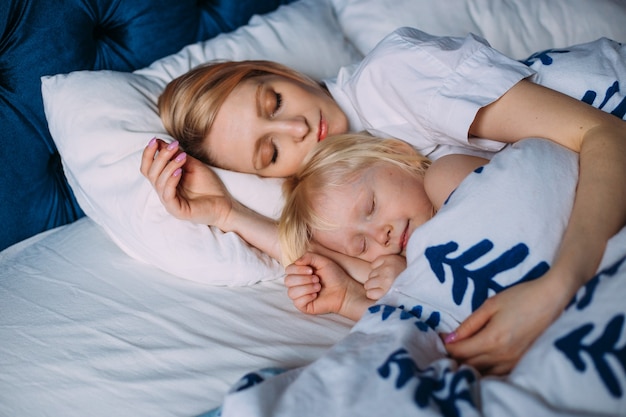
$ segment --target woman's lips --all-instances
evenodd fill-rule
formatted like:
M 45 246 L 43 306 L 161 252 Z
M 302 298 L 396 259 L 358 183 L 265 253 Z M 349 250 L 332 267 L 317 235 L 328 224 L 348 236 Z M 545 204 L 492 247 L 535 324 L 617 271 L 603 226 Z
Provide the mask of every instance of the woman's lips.
M 320 114 L 320 119 L 318 131 L 318 142 L 322 141 L 323 140 L 327 137 L 328 133 L 328 126 L 326 121 L 321 113 Z

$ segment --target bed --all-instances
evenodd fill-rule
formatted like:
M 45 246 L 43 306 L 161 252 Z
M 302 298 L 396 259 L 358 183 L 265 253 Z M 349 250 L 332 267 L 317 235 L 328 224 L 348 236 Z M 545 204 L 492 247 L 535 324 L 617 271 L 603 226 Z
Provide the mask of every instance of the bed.
M 384 35 L 405 24 L 434 34 L 464 36 L 470 31 L 484 37 L 498 49 L 533 66 L 552 65 L 544 81 L 623 118 L 626 99 L 614 82 L 625 78 L 622 54 L 580 68 L 581 83 L 562 79 L 562 68 L 572 68 L 571 47 L 604 37 L 626 42 L 626 4 L 622 1 L 570 0 L 567 4 L 547 1 L 298 0 L 290 1 L 184 3 L 167 1 L 46 3 L 8 1 L 3 4 L 1 117 L 4 134 L 2 182 L 2 249 L 0 261 L 0 416 L 204 416 L 221 406 L 224 415 L 441 415 L 626 415 L 625 251 L 626 236 L 623 230 L 610 243 L 598 274 L 506 379 L 484 378 L 447 360 L 433 329 L 449 329 L 472 309 L 471 296 L 450 300 L 452 280 L 446 278 L 448 263 L 438 269 L 440 286 L 415 299 L 413 278 L 434 267 L 415 256 L 386 299 L 357 324 L 333 315 L 312 317 L 297 312 L 286 295 L 280 265 L 230 233 L 179 221 L 168 215 L 138 170 L 142 147 L 155 135 L 169 140 L 156 114 L 156 98 L 168 80 L 210 59 L 269 59 L 283 62 L 319 79 L 333 76 L 341 66 L 358 62 Z M 577 157 L 540 140 L 529 140 L 502 153 L 488 168 L 464 182 L 425 233 L 433 239 L 410 243 L 414 255 L 433 247 L 448 250 L 437 258 L 450 263 L 451 241 L 480 251 L 528 247 L 497 286 L 504 288 L 547 267 L 557 243 L 545 236 L 559 236 L 571 205 Z M 280 181 L 218 171 L 232 193 L 250 207 L 275 218 L 281 206 Z M 473 222 L 458 214 L 462 207 L 493 201 Z M 443 381 L 461 400 L 448 407 L 432 381 Z M 503 209 L 500 203 L 515 207 L 518 217 L 481 226 Z M 529 194 L 541 196 L 541 209 L 523 205 Z M 492 192 L 496 179 L 519 185 Z M 600 47 L 624 53 L 623 47 L 607 40 Z M 441 230 L 463 229 L 462 236 L 441 234 Z M 537 165 L 519 164 L 529 153 Z M 536 171 L 535 182 L 520 180 Z M 551 174 L 560 180 L 540 181 Z M 459 228 L 441 226 L 459 221 Z

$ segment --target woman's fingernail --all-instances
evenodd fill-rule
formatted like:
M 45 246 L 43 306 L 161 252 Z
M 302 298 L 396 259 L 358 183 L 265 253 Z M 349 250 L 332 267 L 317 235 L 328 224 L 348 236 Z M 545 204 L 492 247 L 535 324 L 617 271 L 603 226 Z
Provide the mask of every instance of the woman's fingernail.
M 178 155 L 177 156 L 175 159 L 176 162 L 180 162 L 186 159 L 186 155 L 187 156 L 185 152 L 183 152 Z
M 148 143 L 148 147 L 153 147 L 155 146 L 157 142 L 157 138 L 155 137 L 153 137 Z
M 175 170 L 172 174 L 173 177 L 177 177 L 181 175 L 182 171 L 182 170 L 183 169 L 179 168 Z
M 179 142 L 177 141 L 173 141 L 167 146 L 167 150 L 171 150 L 175 149 L 179 146 Z
M 458 336 L 457 336 L 456 332 L 450 332 L 444 339 L 444 343 L 451 343 L 456 341 Z

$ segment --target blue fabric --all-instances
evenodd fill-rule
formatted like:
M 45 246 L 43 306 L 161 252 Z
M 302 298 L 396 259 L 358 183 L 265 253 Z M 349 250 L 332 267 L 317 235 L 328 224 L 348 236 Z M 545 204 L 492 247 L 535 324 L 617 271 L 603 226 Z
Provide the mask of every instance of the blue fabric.
M 48 131 L 43 109 L 40 86 L 40 76 L 74 71 L 108 69 L 122 71 L 131 71 L 145 66 L 157 59 L 176 52 L 188 44 L 213 37 L 222 32 L 230 31 L 246 23 L 253 14 L 267 12 L 294 0 L 223 0 L 219 1 L 167 0 L 1 0 L 0 5 L 0 164 L 0 250 L 14 243 L 42 231 L 74 221 L 84 215 L 67 184 L 54 143 Z

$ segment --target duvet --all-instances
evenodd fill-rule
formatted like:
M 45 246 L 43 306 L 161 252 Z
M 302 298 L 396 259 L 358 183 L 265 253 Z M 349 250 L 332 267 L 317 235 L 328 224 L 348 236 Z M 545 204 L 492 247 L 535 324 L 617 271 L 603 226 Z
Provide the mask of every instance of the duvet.
M 577 175 L 577 154 L 544 140 L 528 139 L 506 149 L 464 181 L 434 218 L 416 230 L 411 237 L 407 251 L 408 265 L 387 294 L 357 323 L 349 334 L 319 359 L 307 366 L 278 374 L 263 372 L 248 374 L 226 398 L 222 416 L 419 415 L 437 416 L 620 415 L 626 414 L 626 303 L 626 228 L 617 234 L 610 242 L 597 275 L 582 288 L 561 316 L 530 349 L 512 373 L 506 378 L 482 377 L 472 367 L 460 366 L 447 355 L 438 333 L 450 331 L 490 296 L 518 283 L 537 278 L 549 268 L 572 207 Z

